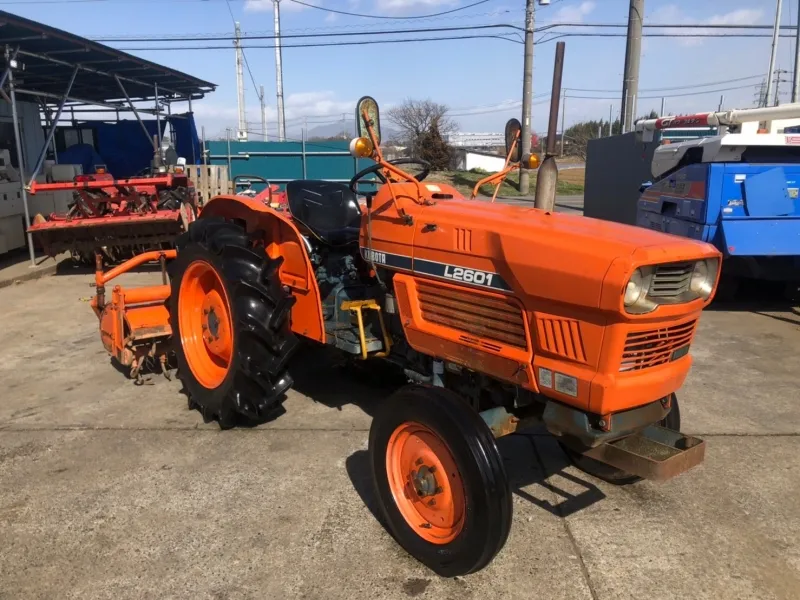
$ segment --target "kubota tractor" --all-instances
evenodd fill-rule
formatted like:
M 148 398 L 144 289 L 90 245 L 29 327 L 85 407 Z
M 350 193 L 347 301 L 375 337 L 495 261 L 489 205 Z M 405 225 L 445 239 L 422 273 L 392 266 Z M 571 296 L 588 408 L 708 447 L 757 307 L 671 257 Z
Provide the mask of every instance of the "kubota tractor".
M 385 400 L 374 418 L 368 440 L 376 494 L 391 533 L 408 552 L 444 577 L 483 569 L 504 545 L 512 520 L 512 499 L 504 464 L 494 439 L 533 422 L 544 423 L 580 468 L 618 484 L 644 477 L 667 479 L 703 461 L 705 446 L 702 440 L 681 434 L 677 396 L 691 365 L 689 350 L 702 309 L 712 300 L 721 256 L 712 246 L 638 228 L 535 209 L 465 199 L 452 186 L 424 181 L 429 165 L 412 158 L 386 162 L 381 155 L 378 106 L 370 97 L 359 100 L 356 116 L 361 135 L 350 145 L 354 155 L 375 160 L 347 185 L 318 181 L 295 181 L 287 186 L 288 213 L 240 196 L 214 197 L 172 250 L 149 252 L 97 277 L 96 310 L 104 343 L 115 359 L 137 372 L 147 360 L 164 363 L 172 351 L 191 406 L 226 429 L 244 420 L 262 422 L 277 415 L 291 383 L 292 357 L 301 338 L 329 346 L 357 360 L 387 360 L 403 369 L 410 383 Z M 107 298 L 107 283 L 146 260 L 168 260 L 169 283 L 129 290 L 116 286 Z M 361 206 L 357 199 L 359 181 L 374 174 L 384 183 Z M 414 177 L 399 167 L 414 162 L 421 171 Z

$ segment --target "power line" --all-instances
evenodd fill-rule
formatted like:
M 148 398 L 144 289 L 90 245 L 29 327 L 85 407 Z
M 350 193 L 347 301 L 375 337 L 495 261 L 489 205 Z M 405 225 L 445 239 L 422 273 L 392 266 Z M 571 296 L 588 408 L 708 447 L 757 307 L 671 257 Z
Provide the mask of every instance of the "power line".
M 298 0 L 289 0 L 293 3 L 315 9 L 330 13 L 359 17 L 378 19 L 421 19 L 451 14 L 465 10 L 488 2 L 490 0 L 480 0 L 471 4 L 461 7 L 442 12 L 425 15 L 400 17 L 381 15 L 355 13 L 337 10 L 315 5 Z
M 724 84 L 763 78 L 763 75 L 755 75 L 752 76 L 713 82 L 670 87 L 656 88 L 641 88 L 640 91 L 650 92 L 689 89 L 700 87 L 705 87 Z M 612 89 L 597 89 L 575 88 L 571 86 L 567 88 L 571 91 L 605 93 L 614 93 L 618 90 Z
M 486 24 L 463 26 L 381 30 L 371 31 L 287 34 L 281 34 L 281 39 L 294 38 L 339 37 L 374 35 L 385 35 L 415 33 L 431 33 L 508 28 L 524 32 L 523 28 L 510 24 Z M 232 41 L 237 38 L 233 36 L 214 34 L 203 34 L 191 37 L 164 36 L 158 37 L 128 37 L 124 38 L 104 37 L 95 38 L 91 41 L 100 42 L 168 42 L 191 41 Z M 242 40 L 263 40 L 276 39 L 277 35 L 272 34 L 240 36 Z
M 708 94 L 752 88 L 752 84 L 743 86 L 732 87 L 710 90 L 663 95 L 649 96 L 640 96 L 639 100 L 652 99 L 659 99 L 663 97 L 667 98 L 693 96 L 698 95 Z M 618 96 L 596 97 L 598 96 L 577 96 L 567 95 L 568 98 L 598 100 L 611 100 L 618 99 Z
M 721 39 L 744 38 L 771 38 L 772 34 L 746 34 L 728 33 L 724 34 L 706 33 L 696 33 L 698 34 L 686 33 L 663 34 L 655 33 L 643 33 L 643 37 L 658 38 L 714 38 Z M 537 45 L 548 43 L 566 37 L 598 37 L 605 38 L 628 37 L 623 33 L 601 33 L 597 32 L 589 33 L 575 33 L 550 34 L 551 38 L 543 36 L 534 43 Z M 794 37 L 795 33 L 781 33 L 779 37 Z
M 471 39 L 498 39 L 519 44 L 523 43 L 505 36 L 517 34 L 510 32 L 505 34 L 491 35 L 444 36 L 429 38 L 415 38 L 361 41 L 357 42 L 335 42 L 312 44 L 282 44 L 281 48 L 304 48 L 346 46 L 394 43 L 405 43 L 419 41 L 441 41 Z M 772 36 L 765 34 L 653 34 L 644 33 L 643 37 L 674 38 L 717 38 L 721 39 L 742 38 L 763 38 Z M 171 46 L 129 47 L 125 46 L 115 48 L 123 51 L 163 51 L 186 50 L 228 50 L 229 46 Z M 586 33 L 564 33 L 536 41 L 535 45 L 541 45 L 565 37 L 599 37 L 603 38 L 620 37 L 626 37 L 626 34 L 588 32 Z M 241 48 L 250 49 L 274 49 L 275 45 L 248 45 Z M 457 29 L 483 29 L 492 26 L 482 26 L 474 28 L 454 28 Z M 794 34 L 781 34 L 781 37 L 794 37 Z M 325 37 L 321 36 L 284 36 L 287 37 Z M 174 39 L 165 41 L 179 42 L 188 40 Z M 155 40 L 139 40 L 143 41 L 157 41 Z M 261 39 L 253 37 L 248 39 Z M 374 35 L 368 33 L 362 35 Z M 125 40 L 129 42 L 135 40 Z
M 402 43 L 475 39 L 484 39 L 493 38 L 518 44 L 522 42 L 498 35 L 480 35 L 446 36 L 423 38 L 388 39 L 341 42 L 333 42 L 313 44 L 282 44 L 280 48 L 304 48 L 350 46 L 395 43 Z M 164 47 L 121 47 L 115 48 L 126 52 L 135 51 L 173 51 L 190 50 L 194 51 L 203 50 L 229 50 L 229 46 L 166 46 Z M 274 49 L 276 45 L 250 45 L 241 47 L 244 49 Z
M 281 35 L 281 39 L 288 38 L 301 38 L 369 36 L 400 34 L 435 33 L 455 31 L 465 31 L 508 28 L 522 31 L 522 28 L 509 24 L 491 24 L 485 25 L 389 30 L 334 33 L 317 33 Z M 143 37 L 118 39 L 112 38 L 97 38 L 92 41 L 99 42 L 112 42 L 125 43 L 140 42 L 145 43 L 162 42 L 173 43 L 195 41 L 222 41 L 235 40 L 235 37 L 208 35 L 189 37 Z M 755 38 L 772 37 L 767 34 L 750 34 L 728 33 L 723 34 L 709 33 L 644 33 L 644 37 L 687 38 Z M 546 34 L 534 43 L 543 44 L 564 37 L 625 37 L 625 33 L 583 32 L 567 32 L 561 33 Z M 265 40 L 276 39 L 275 35 L 243 35 L 241 40 Z M 782 37 L 794 36 L 790 33 L 784 33 Z M 134 50 L 139 48 L 120 48 L 126 50 Z M 282 47 L 301 47 L 304 45 L 287 46 Z M 198 49 L 213 49 L 208 47 L 198 47 Z M 214 48 L 228 48 L 225 46 L 219 46 Z M 258 49 L 263 46 L 250 46 Z M 438 38 L 442 39 L 458 39 L 456 38 Z

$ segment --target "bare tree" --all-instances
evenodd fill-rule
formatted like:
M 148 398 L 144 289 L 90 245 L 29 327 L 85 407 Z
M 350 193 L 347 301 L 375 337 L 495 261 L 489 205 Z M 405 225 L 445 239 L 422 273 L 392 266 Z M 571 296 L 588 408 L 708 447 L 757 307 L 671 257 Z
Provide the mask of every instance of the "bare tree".
M 446 105 L 434 102 L 428 99 L 424 100 L 405 99 L 403 103 L 388 110 L 386 114 L 387 119 L 400 130 L 400 135 L 408 145 L 413 156 L 419 156 L 419 144 L 422 136 L 428 133 L 435 126 L 440 134 L 445 137 L 450 133 L 456 131 L 458 127 L 457 123 L 447 117 L 448 109 Z

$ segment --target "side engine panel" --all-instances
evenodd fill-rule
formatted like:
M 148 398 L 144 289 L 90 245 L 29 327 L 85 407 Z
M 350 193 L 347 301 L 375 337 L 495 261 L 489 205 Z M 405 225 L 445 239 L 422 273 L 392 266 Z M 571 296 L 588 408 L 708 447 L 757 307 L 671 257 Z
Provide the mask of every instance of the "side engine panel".
M 532 365 L 533 354 L 530 331 L 521 305 L 514 298 L 403 274 L 394 274 L 393 285 L 398 307 L 408 344 L 417 352 L 438 357 L 481 373 L 490 373 L 497 378 L 537 392 Z

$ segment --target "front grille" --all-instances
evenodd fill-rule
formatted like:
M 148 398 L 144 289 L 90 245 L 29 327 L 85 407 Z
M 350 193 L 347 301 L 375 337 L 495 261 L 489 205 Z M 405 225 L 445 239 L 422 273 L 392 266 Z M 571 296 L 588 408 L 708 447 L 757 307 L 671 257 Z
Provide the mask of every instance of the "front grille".
M 662 298 L 679 296 L 688 290 L 691 282 L 692 273 L 694 268 L 694 263 L 676 263 L 657 266 L 652 279 L 648 293 L 649 296 L 655 298 Z
M 660 329 L 628 333 L 621 361 L 620 372 L 638 370 L 669 363 L 675 351 L 688 345 L 692 341 L 697 321 L 693 320 L 683 324 Z
M 572 319 L 550 318 L 537 317 L 536 322 L 539 343 L 544 350 L 563 357 L 580 362 L 586 362 L 586 357 L 578 321 Z
M 418 295 L 423 317 L 426 321 L 451 328 L 483 340 L 491 340 L 519 348 L 527 348 L 527 343 L 522 313 L 520 309 L 508 300 L 490 297 L 474 292 L 463 292 L 417 280 Z

